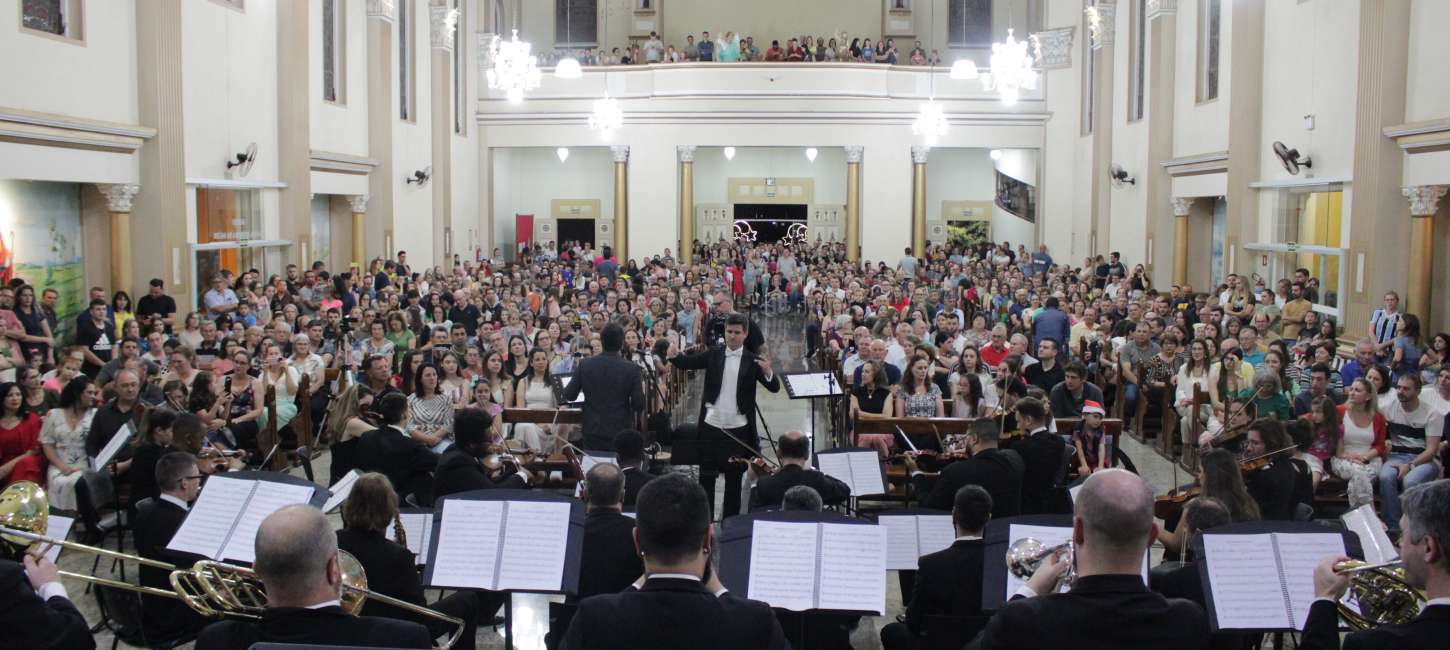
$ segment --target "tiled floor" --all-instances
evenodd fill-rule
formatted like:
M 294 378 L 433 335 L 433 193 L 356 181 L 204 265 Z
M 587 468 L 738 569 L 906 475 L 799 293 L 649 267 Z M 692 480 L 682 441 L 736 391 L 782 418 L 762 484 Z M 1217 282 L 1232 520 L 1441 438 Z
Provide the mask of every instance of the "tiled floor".
M 804 347 L 798 316 L 761 319 L 771 358 L 778 373 L 804 370 Z M 551 597 L 523 593 L 513 598 L 513 630 L 515 647 L 525 649 L 543 648 L 543 637 L 547 629 L 547 608 Z M 776 436 L 788 430 L 812 431 L 809 405 L 806 401 L 789 399 L 784 390 L 773 395 L 762 390 L 759 394 L 759 404 L 769 431 Z M 1139 472 L 1161 493 L 1174 483 L 1171 465 L 1151 449 L 1147 449 L 1129 437 L 1122 441 L 1123 449 L 1136 465 Z M 897 580 L 887 578 L 887 616 L 863 618 L 852 638 L 853 646 L 859 649 L 879 648 L 879 628 L 903 611 Z M 83 594 L 84 585 L 68 578 L 65 585 L 89 622 L 99 621 L 99 614 L 93 597 Z M 80 573 L 90 573 L 91 557 L 67 551 L 61 554 L 60 564 L 63 569 Z M 485 628 L 479 631 L 478 648 L 503 648 L 502 631 Z M 824 414 L 818 413 L 815 441 L 818 449 L 832 446 L 826 432 Z M 96 635 L 98 647 L 109 647 L 113 636 L 103 629 Z M 329 459 L 325 457 L 314 465 L 318 475 L 327 476 Z M 698 396 L 690 396 L 685 411 L 693 413 L 698 404 Z M 700 381 L 696 381 L 693 393 L 697 394 Z M 1181 472 L 1178 480 L 1187 481 Z M 127 571 L 134 579 L 134 571 Z

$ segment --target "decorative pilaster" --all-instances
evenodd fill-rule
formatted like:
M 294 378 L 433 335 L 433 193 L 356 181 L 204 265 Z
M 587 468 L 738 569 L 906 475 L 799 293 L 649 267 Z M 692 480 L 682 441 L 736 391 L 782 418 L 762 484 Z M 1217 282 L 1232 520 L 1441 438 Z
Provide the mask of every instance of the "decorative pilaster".
M 1074 40 L 1076 25 L 1067 27 L 1046 30 L 1032 34 L 1030 38 L 1039 67 L 1044 70 L 1070 68 L 1072 48 Z
M 630 149 L 628 145 L 611 145 L 611 150 L 614 166 L 614 232 L 613 251 L 622 268 L 627 262 L 628 258 L 628 179 L 627 172 Z
M 913 255 L 919 258 L 924 256 L 926 243 L 925 205 L 926 201 L 926 164 L 930 150 L 930 146 L 920 145 L 912 145 L 911 150 L 913 169 L 912 212 L 911 237 Z
M 351 207 L 353 223 L 352 232 L 352 262 L 359 269 L 365 268 L 365 242 L 366 238 L 365 227 L 366 214 L 369 194 L 347 196 Z
M 1447 186 L 1442 185 L 1402 186 L 1401 193 L 1409 201 L 1412 227 L 1408 285 L 1409 291 L 1407 310 L 1417 315 L 1422 323 L 1428 326 L 1430 317 L 1433 256 L 1433 218 L 1437 211 L 1439 202 L 1447 192 Z
M 1187 221 L 1196 197 L 1188 197 L 1182 198 L 1176 197 L 1171 200 L 1174 218 L 1174 241 L 1173 280 L 1174 284 L 1182 285 L 1187 282 L 1188 235 L 1189 225 Z
M 132 273 L 133 263 L 132 257 L 131 214 L 133 207 L 133 200 L 140 190 L 140 186 L 135 184 L 100 184 L 96 187 L 106 199 L 111 219 L 111 229 L 110 284 L 114 290 L 124 290 L 129 293 L 134 290 Z
M 860 195 L 861 165 L 864 154 L 864 146 L 856 145 L 849 145 L 844 147 L 847 165 L 846 227 L 845 234 L 846 256 L 848 261 L 855 263 L 860 261 Z
M 1091 49 L 1097 50 L 1106 45 L 1112 45 L 1114 41 L 1115 31 L 1116 3 L 1105 0 L 1099 0 L 1098 4 L 1087 7 L 1084 11 L 1088 19 L 1088 24 L 1091 41 Z
M 1151 21 L 1159 16 L 1170 16 L 1177 13 L 1178 0 L 1147 0 L 1146 5 L 1146 11 L 1147 19 Z
M 458 10 L 447 6 L 431 5 L 429 9 L 430 13 L 430 34 L 431 46 L 435 49 L 439 49 L 451 52 L 454 46 L 455 30 L 459 14 Z
M 395 14 L 395 4 L 396 0 L 367 0 L 367 16 L 370 18 L 376 18 L 388 22 L 393 22 Z
M 680 262 L 685 265 L 691 264 L 693 260 L 694 229 L 695 225 L 693 191 L 693 161 L 696 150 L 696 145 L 680 145 L 676 147 L 679 166 L 679 230 L 680 236 L 677 248 Z

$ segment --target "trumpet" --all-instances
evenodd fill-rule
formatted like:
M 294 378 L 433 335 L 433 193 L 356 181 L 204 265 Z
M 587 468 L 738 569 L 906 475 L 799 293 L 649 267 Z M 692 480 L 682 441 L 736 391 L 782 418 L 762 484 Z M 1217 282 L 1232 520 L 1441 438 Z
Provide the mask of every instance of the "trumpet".
M 1049 546 L 1037 539 L 1030 537 L 1024 537 L 1014 541 L 1009 545 L 1005 555 L 1005 560 L 1010 574 L 1022 580 L 1030 579 L 1049 557 L 1061 553 L 1066 553 L 1065 560 L 1068 564 L 1067 572 L 1062 579 L 1062 584 L 1071 586 L 1076 577 L 1074 554 L 1074 548 L 1071 542 L 1066 542 L 1053 546 Z
M 166 562 L 46 536 L 38 532 L 46 530 L 49 507 L 44 489 L 30 481 L 17 481 L 0 492 L 0 540 L 26 553 L 38 553 L 43 546 L 54 546 L 171 571 L 169 578 L 172 590 L 141 586 L 132 583 L 65 571 L 57 571 L 62 576 L 83 582 L 155 596 L 180 600 L 202 616 L 215 619 L 226 618 L 258 621 L 268 604 L 264 586 L 252 569 L 209 560 L 198 561 L 191 568 L 182 568 Z M 365 571 L 358 560 L 348 552 L 338 549 L 338 561 L 342 576 L 341 606 L 350 614 L 357 615 L 368 598 L 415 613 L 449 623 L 454 629 L 439 648 L 449 648 L 456 644 L 464 630 L 464 620 L 435 610 L 369 590 Z
M 1357 560 L 1347 560 L 1336 563 L 1334 567 L 1335 573 L 1351 575 L 1348 593 L 1357 604 L 1357 608 L 1349 606 L 1343 599 L 1335 603 L 1340 615 L 1350 627 L 1360 630 L 1371 629 L 1382 625 L 1406 623 L 1415 618 L 1426 602 L 1424 594 L 1410 585 L 1406 579 L 1402 562 L 1393 562 L 1370 564 Z

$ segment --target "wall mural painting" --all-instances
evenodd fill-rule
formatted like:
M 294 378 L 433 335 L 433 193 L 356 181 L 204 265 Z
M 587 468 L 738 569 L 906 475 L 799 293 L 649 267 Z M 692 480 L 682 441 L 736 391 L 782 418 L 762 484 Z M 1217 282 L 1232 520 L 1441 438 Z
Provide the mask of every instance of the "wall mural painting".
M 87 297 L 80 216 L 80 186 L 76 184 L 9 180 L 0 180 L 0 281 L 8 282 L 17 276 L 36 288 L 37 296 L 47 287 L 56 289 L 61 297 L 57 309 L 62 337 L 69 335 L 69 325 L 83 308 L 81 301 Z

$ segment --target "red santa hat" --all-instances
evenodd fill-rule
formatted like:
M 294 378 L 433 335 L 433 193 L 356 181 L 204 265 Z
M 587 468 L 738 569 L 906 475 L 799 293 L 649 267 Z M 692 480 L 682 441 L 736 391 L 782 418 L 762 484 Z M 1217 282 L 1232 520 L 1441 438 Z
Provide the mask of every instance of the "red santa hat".
M 1084 416 L 1091 414 L 1096 414 L 1100 416 L 1105 416 L 1106 414 L 1105 410 L 1099 402 L 1091 400 L 1085 400 L 1082 411 Z

